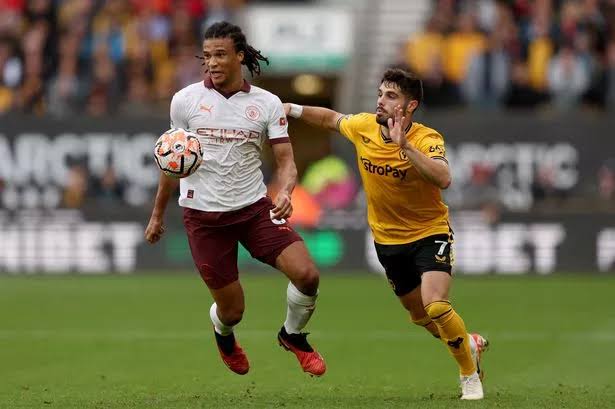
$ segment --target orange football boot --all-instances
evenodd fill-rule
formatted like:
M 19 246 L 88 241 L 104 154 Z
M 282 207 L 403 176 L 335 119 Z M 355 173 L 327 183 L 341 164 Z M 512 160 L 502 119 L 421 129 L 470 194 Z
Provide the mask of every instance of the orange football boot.
M 229 335 L 225 336 L 220 335 L 214 330 L 216 342 L 222 359 L 226 366 L 232 371 L 240 375 L 245 375 L 249 370 L 249 362 L 246 355 L 243 350 L 239 345 L 236 340 L 233 333 Z
M 278 340 L 281 347 L 295 354 L 303 371 L 313 376 L 320 376 L 324 374 L 326 370 L 326 365 L 324 360 L 320 354 L 310 346 L 307 340 L 308 333 L 290 334 L 287 333 L 283 325 L 278 335 Z

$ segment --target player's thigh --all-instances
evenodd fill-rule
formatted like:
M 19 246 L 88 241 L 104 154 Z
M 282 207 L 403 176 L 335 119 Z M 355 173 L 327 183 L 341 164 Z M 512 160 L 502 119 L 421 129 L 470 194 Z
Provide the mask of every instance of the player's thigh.
M 234 282 L 238 279 L 237 257 L 238 253 L 238 233 L 239 227 L 234 225 L 215 227 L 204 225 L 202 219 L 203 215 L 201 211 L 185 208 L 184 213 L 184 223 L 189 245 L 195 265 L 208 288 L 215 290 L 223 288 Z
M 285 249 L 295 242 L 302 241 L 302 239 L 286 221 L 282 222 L 271 219 L 269 210 L 274 206 L 268 198 L 269 206 L 254 216 L 249 220 L 242 224 L 240 235 L 240 241 L 249 252 L 252 257 L 277 269 L 276 261 Z M 298 252 L 297 257 L 306 257 Z
M 416 242 L 415 263 L 422 276 L 421 293 L 424 305 L 426 305 L 434 301 L 444 300 L 448 300 L 449 292 L 451 281 L 453 248 L 452 250 L 453 241 L 451 235 L 444 234 L 427 237 Z
M 265 209 L 243 225 L 240 241 L 250 253 L 252 257 L 281 271 L 287 276 L 300 291 L 306 294 L 315 293 L 318 286 L 318 273 L 302 239 L 294 229 L 286 222 L 275 221 L 271 219 L 269 209 Z M 272 203 L 269 208 L 274 208 Z
M 393 245 L 385 245 L 374 243 L 379 261 L 384 268 L 388 280 L 395 294 L 399 297 L 405 296 L 421 285 L 421 278 L 417 271 L 413 262 L 413 247 L 411 244 Z
M 451 282 L 451 274 L 441 271 L 428 271 L 423 274 L 422 278 L 421 293 L 424 305 L 427 305 L 435 301 L 448 301 Z

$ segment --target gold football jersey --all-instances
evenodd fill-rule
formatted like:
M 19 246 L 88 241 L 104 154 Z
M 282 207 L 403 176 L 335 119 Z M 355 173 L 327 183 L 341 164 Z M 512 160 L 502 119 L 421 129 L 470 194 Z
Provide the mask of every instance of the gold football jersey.
M 376 242 L 380 244 L 403 244 L 410 243 L 425 237 L 438 234 L 448 234 L 450 230 L 448 220 L 448 207 L 443 203 L 440 189 L 423 178 L 409 161 L 404 151 L 390 139 L 384 136 L 374 114 L 363 113 L 343 117 L 339 122 L 339 131 L 354 144 L 357 155 L 357 161 L 367 200 L 368 210 L 368 221 Z M 428 156 L 446 161 L 446 155 L 443 137 L 436 131 L 419 123 L 413 122 L 406 134 L 409 143 Z

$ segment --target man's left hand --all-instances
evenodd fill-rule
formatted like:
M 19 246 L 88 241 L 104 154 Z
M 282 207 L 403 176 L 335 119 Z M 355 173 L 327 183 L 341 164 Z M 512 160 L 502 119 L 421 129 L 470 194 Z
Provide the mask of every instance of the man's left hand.
M 388 123 L 389 135 L 393 142 L 398 145 L 403 149 L 409 146 L 409 144 L 406 138 L 404 126 L 405 118 L 402 107 L 398 105 L 395 107 L 394 114 L 393 118 L 388 118 Z
M 293 210 L 291 200 L 291 196 L 286 192 L 279 192 L 276 198 L 274 203 L 275 207 L 272 211 L 272 217 L 277 220 L 289 218 L 292 214 Z

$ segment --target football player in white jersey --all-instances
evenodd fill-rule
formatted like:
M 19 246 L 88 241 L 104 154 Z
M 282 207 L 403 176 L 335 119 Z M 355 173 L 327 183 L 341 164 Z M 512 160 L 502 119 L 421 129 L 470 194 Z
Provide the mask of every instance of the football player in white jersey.
M 184 222 L 194 262 L 214 298 L 210 311 L 216 342 L 224 363 L 235 373 L 244 374 L 249 370 L 248 358 L 235 339 L 233 328 L 241 321 L 245 306 L 243 290 L 239 281 L 237 265 L 238 243 L 242 243 L 253 257 L 282 271 L 288 278 L 286 319 L 278 334 L 278 341 L 282 347 L 294 353 L 304 371 L 312 375 L 320 376 L 327 370 L 324 360 L 307 341 L 307 334 L 301 332 L 313 313 L 318 293 L 319 273 L 300 236 L 288 225 L 287 220 L 292 214 L 291 195 L 296 183 L 297 171 L 288 134 L 286 118 L 280 99 L 267 91 L 249 84 L 243 77 L 242 64 L 252 75 L 260 73 L 260 61 L 269 61 L 248 44 L 240 28 L 227 22 L 218 22 L 209 27 L 204 36 L 203 55 L 206 71 L 204 81 L 189 86 L 176 93 L 171 103 L 171 126 L 187 129 L 198 134 L 203 148 L 203 163 L 193 175 L 178 181 L 161 174 L 153 211 L 144 236 L 151 243 L 157 242 L 164 232 L 163 217 L 169 198 L 180 184 L 179 204 L 184 208 Z M 261 146 L 266 141 L 271 144 L 276 163 L 277 178 L 282 184 L 274 202 L 267 196 L 260 165 Z

